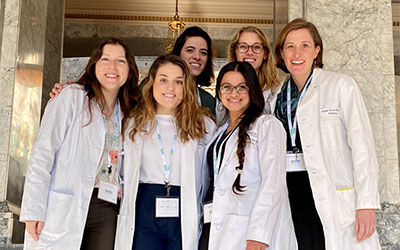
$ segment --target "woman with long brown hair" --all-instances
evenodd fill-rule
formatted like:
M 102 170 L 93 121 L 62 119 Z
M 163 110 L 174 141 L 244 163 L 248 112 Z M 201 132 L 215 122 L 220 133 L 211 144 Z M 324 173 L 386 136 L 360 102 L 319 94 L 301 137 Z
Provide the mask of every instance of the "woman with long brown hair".
M 224 66 L 218 75 L 216 88 L 217 98 L 228 111 L 229 120 L 217 131 L 207 149 L 205 173 L 208 168 L 213 173 L 210 187 L 206 196 L 213 195 L 213 203 L 208 203 L 204 205 L 205 223 L 211 221 L 211 226 L 209 240 L 209 250 L 229 249 L 234 250 L 262 250 L 266 249 L 283 250 L 297 250 L 297 245 L 290 213 L 285 177 L 285 134 L 281 124 L 274 116 L 263 114 L 264 100 L 255 70 L 249 63 L 233 61 Z
M 136 107 L 132 110 L 125 142 L 124 177 L 127 181 L 124 185 L 124 199 L 122 203 L 118 223 L 116 249 L 137 250 L 160 249 L 173 250 L 171 249 L 197 250 L 198 241 L 200 190 L 202 183 L 201 162 L 205 146 L 210 139 L 215 129 L 214 123 L 209 117 L 209 112 L 198 104 L 197 87 L 194 83 L 187 65 L 180 57 L 173 55 L 168 55 L 157 58 L 150 68 L 148 79 L 141 88 L 141 97 Z
M 76 83 L 68 85 L 57 98 L 50 101 L 45 110 L 37 140 L 33 148 L 27 171 L 20 220 L 26 223 L 26 232 L 24 245 L 25 249 L 66 249 L 70 250 L 87 249 L 113 250 L 121 187 L 120 176 L 121 165 L 122 139 L 121 135 L 124 130 L 138 80 L 138 71 L 133 55 L 121 40 L 110 38 L 100 43 L 91 56 L 83 74 Z

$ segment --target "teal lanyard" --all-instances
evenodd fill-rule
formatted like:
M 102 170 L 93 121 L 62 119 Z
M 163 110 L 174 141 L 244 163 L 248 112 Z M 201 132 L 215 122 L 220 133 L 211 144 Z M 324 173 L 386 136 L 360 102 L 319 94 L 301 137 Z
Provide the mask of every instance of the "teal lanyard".
M 171 168 L 170 164 L 167 164 L 164 147 L 163 147 L 161 135 L 160 130 L 160 126 L 158 121 L 156 119 L 156 128 L 157 136 L 159 143 L 160 150 L 163 163 L 164 173 L 164 181 L 167 191 L 167 196 L 169 196 L 170 182 L 170 172 Z M 171 163 L 174 152 L 175 147 L 177 139 L 177 135 L 176 132 L 173 136 L 173 139 L 170 152 L 170 163 Z
M 291 143 L 293 148 L 293 152 L 298 151 L 295 140 L 296 139 L 297 127 L 297 122 L 296 113 L 295 115 L 293 123 L 292 122 L 291 107 L 292 103 L 291 98 L 291 80 L 288 81 L 287 92 L 287 116 L 289 129 L 289 133 L 291 138 Z M 311 73 L 306 81 L 302 91 L 301 91 L 297 106 L 298 107 L 312 79 L 312 73 Z M 297 114 L 297 109 L 296 112 Z

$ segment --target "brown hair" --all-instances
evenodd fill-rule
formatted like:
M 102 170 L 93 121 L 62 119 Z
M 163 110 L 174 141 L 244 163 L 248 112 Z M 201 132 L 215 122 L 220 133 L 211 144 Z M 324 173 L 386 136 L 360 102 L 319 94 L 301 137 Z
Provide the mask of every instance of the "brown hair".
M 177 39 L 171 52 L 171 54 L 175 55 L 180 56 L 184 45 L 189 38 L 194 37 L 201 37 L 206 41 L 207 45 L 207 61 L 205 67 L 201 73 L 196 78 L 196 84 L 200 86 L 210 86 L 212 81 L 214 81 L 213 61 L 214 53 L 212 46 L 212 41 L 210 37 L 206 31 L 197 26 L 193 26 L 186 29 Z
M 301 18 L 299 18 L 292 21 L 285 26 L 279 34 L 276 40 L 274 49 L 276 61 L 276 66 L 284 71 L 284 72 L 289 73 L 285 65 L 284 60 L 282 56 L 282 53 L 287 36 L 292 30 L 306 29 L 309 31 L 313 39 L 315 47 L 319 46 L 320 48 L 319 52 L 316 58 L 315 67 L 323 68 L 323 44 L 322 39 L 315 25 L 310 22 L 308 22 Z
M 170 63 L 179 67 L 182 69 L 184 75 L 183 82 L 183 100 L 178 106 L 174 115 L 177 124 L 179 136 L 182 142 L 186 143 L 191 139 L 201 139 L 206 133 L 206 129 L 204 119 L 205 115 L 210 116 L 206 109 L 199 106 L 197 94 L 197 88 L 193 81 L 189 70 L 185 62 L 180 57 L 170 54 L 158 57 L 150 67 L 148 80 L 141 85 L 141 97 L 138 103 L 131 113 L 131 116 L 134 120 L 134 125 L 129 135 L 132 140 L 137 132 L 142 132 L 149 135 L 154 131 L 155 125 L 156 101 L 153 96 L 153 85 L 158 69 L 163 65 Z M 147 123 L 150 123 L 150 129 L 146 130 Z
M 82 76 L 78 79 L 76 83 L 82 85 L 87 92 L 88 100 L 89 98 L 88 106 L 90 114 L 90 119 L 88 125 L 92 119 L 92 112 L 91 101 L 94 97 L 95 101 L 103 106 L 106 106 L 106 101 L 101 89 L 101 85 L 95 74 L 95 67 L 102 55 L 104 46 L 109 44 L 114 45 L 119 45 L 123 47 L 128 64 L 129 72 L 126 82 L 120 87 L 117 98 L 118 98 L 123 116 L 121 130 L 122 128 L 121 135 L 124 135 L 126 124 L 130 109 L 136 104 L 138 76 L 139 75 L 138 70 L 133 53 L 132 53 L 127 45 L 121 40 L 114 38 L 109 38 L 102 41 L 93 51 Z
M 258 70 L 257 74 L 262 91 L 269 89 L 274 90 L 280 85 L 278 73 L 276 68 L 271 46 L 267 38 L 263 32 L 259 29 L 253 26 L 246 26 L 248 27 L 243 27 L 238 31 L 236 33 L 229 44 L 227 53 L 229 61 L 237 61 L 236 50 L 238 42 L 242 33 L 245 32 L 252 32 L 256 34 L 262 42 L 264 49 L 266 53 L 266 58 L 268 59 L 263 60 L 262 64 Z

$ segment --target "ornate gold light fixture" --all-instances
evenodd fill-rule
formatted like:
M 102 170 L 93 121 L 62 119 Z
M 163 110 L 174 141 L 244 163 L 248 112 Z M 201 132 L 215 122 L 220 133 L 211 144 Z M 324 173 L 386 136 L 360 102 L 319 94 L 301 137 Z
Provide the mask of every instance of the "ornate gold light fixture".
M 165 48 L 165 54 L 169 54 L 172 50 L 176 40 L 181 33 L 183 32 L 185 24 L 181 21 L 180 22 L 180 18 L 178 14 L 178 0 L 176 0 L 176 12 L 174 18 L 174 20 L 168 23 L 168 30 Z

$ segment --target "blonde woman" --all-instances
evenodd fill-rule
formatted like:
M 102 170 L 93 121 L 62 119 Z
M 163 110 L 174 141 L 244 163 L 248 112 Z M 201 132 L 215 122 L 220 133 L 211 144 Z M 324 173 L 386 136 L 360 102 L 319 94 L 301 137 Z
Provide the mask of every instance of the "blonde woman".
M 265 101 L 264 113 L 272 114 L 271 104 L 276 96 L 276 92 L 280 83 L 271 46 L 265 34 L 260 29 L 253 26 L 248 26 L 242 28 L 236 32 L 229 45 L 227 53 L 229 61 L 245 61 L 251 64 L 255 70 L 262 90 Z

